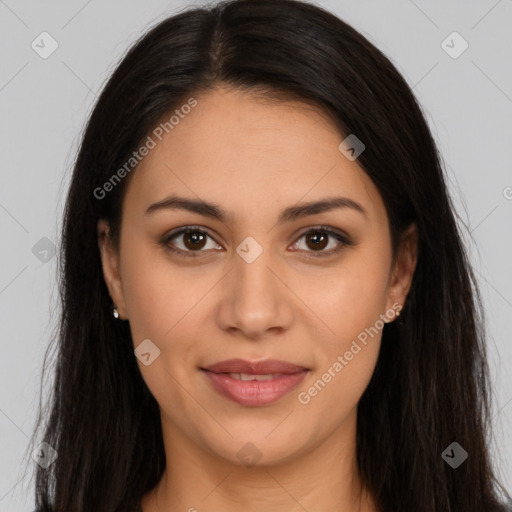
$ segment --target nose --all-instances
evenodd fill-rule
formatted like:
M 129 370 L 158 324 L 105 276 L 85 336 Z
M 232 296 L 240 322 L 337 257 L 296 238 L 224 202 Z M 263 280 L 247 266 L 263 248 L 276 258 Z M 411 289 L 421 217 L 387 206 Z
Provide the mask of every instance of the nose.
M 264 251 L 252 263 L 237 254 L 233 258 L 233 267 L 226 277 L 222 289 L 221 297 L 217 309 L 217 320 L 219 327 L 231 334 L 237 334 L 241 337 L 253 340 L 260 340 L 267 337 L 270 332 L 280 333 L 289 329 L 293 321 L 293 294 L 286 284 L 287 279 L 283 268 L 273 262 L 269 251 Z

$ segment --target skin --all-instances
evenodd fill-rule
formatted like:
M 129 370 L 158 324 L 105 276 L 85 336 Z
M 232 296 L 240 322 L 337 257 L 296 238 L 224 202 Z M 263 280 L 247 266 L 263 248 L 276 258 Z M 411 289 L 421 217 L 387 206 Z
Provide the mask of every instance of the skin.
M 327 116 L 311 107 L 297 102 L 270 103 L 239 91 L 221 87 L 197 97 L 198 105 L 151 150 L 131 177 L 124 200 L 119 254 L 102 235 L 109 227 L 102 219 L 97 226 L 105 281 L 122 320 L 128 319 L 135 347 L 148 338 L 162 351 L 148 367 L 137 359 L 143 378 L 159 404 L 168 467 L 156 488 L 142 499 L 143 512 L 168 511 L 344 511 L 377 512 L 376 504 L 360 483 L 355 456 L 357 405 L 375 369 L 382 333 L 381 329 L 308 404 L 299 403 L 298 394 L 309 389 L 349 348 L 358 335 L 388 311 L 405 304 L 417 259 L 417 232 L 414 224 L 406 233 L 393 266 L 387 211 L 377 188 L 357 163 L 346 158 L 337 148 L 344 138 Z M 282 359 L 311 369 L 299 387 L 272 404 L 255 407 L 239 405 L 216 392 L 199 368 L 234 357 L 255 361 L 271 358 Z M 232 216 L 226 223 L 184 210 L 161 210 L 145 216 L 146 207 L 172 194 L 215 202 Z M 335 196 L 348 197 L 365 208 L 367 217 L 350 208 L 335 209 L 280 225 L 276 218 L 285 207 Z M 339 246 L 331 235 L 319 249 L 304 232 L 321 224 L 347 234 L 354 243 L 325 258 L 314 256 Z M 170 253 L 159 241 L 174 229 L 195 224 L 209 235 L 199 246 L 182 234 L 168 243 L 197 254 L 195 258 Z M 235 250 L 247 236 L 254 237 L 264 252 L 249 264 Z M 256 446 L 261 458 L 250 468 L 236 454 L 249 441 Z

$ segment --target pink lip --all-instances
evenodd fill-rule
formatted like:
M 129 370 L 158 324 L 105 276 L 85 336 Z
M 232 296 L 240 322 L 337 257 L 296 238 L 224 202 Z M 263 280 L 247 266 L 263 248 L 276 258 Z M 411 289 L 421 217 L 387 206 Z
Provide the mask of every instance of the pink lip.
M 241 359 L 230 359 L 205 367 L 204 369 L 214 373 L 241 373 L 254 374 L 256 375 L 277 373 L 290 374 L 299 372 L 308 369 L 285 361 L 273 359 L 269 359 L 257 362 L 252 362 Z
M 262 406 L 276 401 L 291 391 L 300 384 L 309 370 L 303 367 L 279 360 L 269 360 L 253 363 L 239 359 L 235 359 L 218 363 L 202 369 L 216 391 L 237 403 L 247 406 Z M 233 378 L 227 373 L 243 373 L 256 375 L 269 374 L 279 374 L 274 379 L 262 381 L 244 381 Z

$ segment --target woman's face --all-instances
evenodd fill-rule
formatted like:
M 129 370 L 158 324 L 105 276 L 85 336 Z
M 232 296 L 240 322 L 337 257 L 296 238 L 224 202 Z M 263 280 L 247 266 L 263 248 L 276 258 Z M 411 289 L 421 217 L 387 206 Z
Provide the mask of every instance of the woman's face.
M 393 321 L 406 298 L 415 264 L 414 250 L 405 244 L 393 268 L 387 212 L 376 187 L 354 160 L 350 160 L 338 148 L 343 139 L 329 120 L 309 107 L 296 103 L 266 103 L 231 89 L 218 89 L 196 98 L 197 104 L 170 129 L 151 133 L 155 146 L 143 159 L 132 176 L 124 200 L 119 255 L 100 242 L 105 279 L 122 320 L 128 319 L 142 376 L 160 406 L 164 434 L 237 464 L 253 462 L 275 464 L 307 453 L 328 439 L 353 437 L 358 402 L 369 381 L 377 361 L 384 319 Z M 258 368 L 269 380 L 240 380 L 240 373 L 258 373 L 257 368 L 221 365 L 212 371 L 204 371 L 216 363 L 239 358 L 249 363 L 272 359 L 292 363 L 304 371 L 276 366 Z M 198 211 L 159 203 L 171 197 L 215 205 Z M 342 198 L 337 207 L 304 209 L 303 205 Z M 170 235 L 193 225 L 190 233 Z

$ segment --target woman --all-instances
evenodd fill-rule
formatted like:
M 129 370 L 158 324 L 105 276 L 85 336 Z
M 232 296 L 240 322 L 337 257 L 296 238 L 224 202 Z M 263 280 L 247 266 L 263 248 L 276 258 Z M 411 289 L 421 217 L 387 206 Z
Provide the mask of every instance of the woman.
M 483 317 L 477 287 L 461 240 L 437 148 L 419 106 L 406 82 L 386 57 L 357 31 L 319 7 L 293 0 L 233 0 L 208 8 L 189 9 L 158 24 L 130 49 L 106 85 L 90 117 L 78 155 L 66 205 L 62 238 L 62 311 L 55 382 L 43 438 L 58 455 L 47 468 L 37 468 L 36 505 L 41 511 L 250 511 L 491 512 L 503 509 L 485 438 L 490 422 Z

